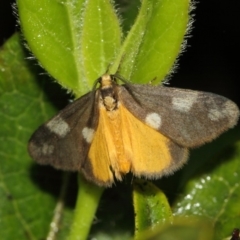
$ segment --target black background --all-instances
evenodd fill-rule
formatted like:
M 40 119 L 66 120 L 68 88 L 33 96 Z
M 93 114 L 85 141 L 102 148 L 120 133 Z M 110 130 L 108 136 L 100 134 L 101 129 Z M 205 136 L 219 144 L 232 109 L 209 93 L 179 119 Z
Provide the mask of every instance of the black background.
M 229 98 L 240 104 L 240 93 L 238 84 L 239 80 L 239 74 L 240 32 L 240 0 L 225 1 L 217 0 L 199 0 L 194 11 L 194 21 L 193 28 L 191 32 L 191 37 L 188 41 L 188 46 L 186 50 L 181 56 L 179 60 L 179 66 L 177 71 L 172 78 L 170 82 L 170 86 L 194 89 L 208 91 L 220 94 Z M 4 0 L 0 0 L 0 46 L 17 30 L 16 21 L 11 6 L 14 1 Z

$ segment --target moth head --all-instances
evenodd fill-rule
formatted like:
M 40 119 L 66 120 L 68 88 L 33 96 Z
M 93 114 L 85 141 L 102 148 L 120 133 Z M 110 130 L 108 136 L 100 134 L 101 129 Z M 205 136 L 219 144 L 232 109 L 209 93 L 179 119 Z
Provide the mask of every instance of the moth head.
M 114 86 L 112 85 L 116 85 L 116 81 L 114 77 L 112 76 L 114 75 L 104 74 L 99 80 L 100 85 L 100 89 L 110 88 Z
M 99 80 L 100 86 L 99 90 L 100 94 L 100 101 L 107 111 L 112 111 L 116 109 L 117 109 L 118 103 L 118 90 L 119 88 L 114 77 L 113 76 L 108 74 L 104 74 Z

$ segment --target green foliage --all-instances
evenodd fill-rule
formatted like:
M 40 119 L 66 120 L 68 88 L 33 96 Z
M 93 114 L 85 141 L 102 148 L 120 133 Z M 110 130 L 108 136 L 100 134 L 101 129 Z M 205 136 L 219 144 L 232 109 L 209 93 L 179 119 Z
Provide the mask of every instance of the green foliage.
M 240 161 L 240 140 L 236 144 L 223 150 L 215 151 L 216 155 L 208 159 L 209 163 L 205 162 L 207 166 L 200 168 L 190 180 L 184 185 L 183 195 L 176 200 L 173 211 L 177 215 L 192 216 L 190 215 L 199 216 L 205 216 L 210 220 L 212 225 L 215 230 L 215 239 L 223 239 L 226 233 L 230 234 L 232 230 L 240 225 L 239 213 L 240 203 L 240 187 L 239 183 Z M 226 144 L 229 135 L 233 141 L 235 135 L 239 140 L 240 132 L 240 128 L 236 128 L 234 132 L 230 132 L 224 136 Z M 218 146 L 220 145 L 220 141 L 218 141 Z M 212 149 L 214 149 L 214 145 L 213 143 Z
M 69 89 L 79 96 L 92 89 L 92 85 L 97 78 L 105 72 L 109 64 L 115 57 L 120 47 L 121 39 L 121 31 L 118 19 L 112 6 L 108 0 L 94 1 L 86 1 L 82 0 L 74 1 L 56 1 L 40 0 L 36 1 L 26 0 L 18 0 L 17 2 L 21 24 L 21 28 L 31 50 L 44 68 L 63 86 Z
M 2 239 L 40 239 L 45 238 L 46 234 L 49 230 L 49 223 L 52 221 L 54 208 L 58 203 L 58 197 L 59 187 L 55 188 L 53 184 L 61 185 L 61 180 L 59 174 L 53 174 L 55 171 L 49 168 L 36 167 L 28 155 L 27 150 L 27 142 L 34 129 L 56 111 L 45 91 L 46 76 L 39 77 L 39 69 L 31 65 L 31 63 L 25 60 L 25 55 L 20 44 L 19 38 L 16 34 L 7 42 L 1 50 L 0 55 L 1 68 L 0 75 L 0 116 L 1 120 L 0 135 L 0 220 L 0 231 Z M 56 85 L 49 83 L 48 90 L 60 92 Z M 64 210 L 67 216 L 69 210 L 66 207 Z M 45 174 L 38 174 L 45 170 Z M 54 100 L 54 94 L 50 97 Z M 45 188 L 45 192 L 40 190 Z
M 238 214 L 239 202 L 240 128 L 235 128 L 214 142 L 194 151 L 188 164 L 181 172 L 156 182 L 157 187 L 151 183 L 134 182 L 132 189 L 124 182 L 104 192 L 93 225 L 91 225 L 103 190 L 90 185 L 81 180 L 75 209 L 77 176 L 66 175 L 49 167 L 35 165 L 27 154 L 27 142 L 33 131 L 41 124 L 52 116 L 67 103 L 67 97 L 63 90 L 46 75 L 39 75 L 44 71 L 26 58 L 29 54 L 24 51 L 19 36 L 15 35 L 7 41 L 0 52 L 0 116 L 1 120 L 0 133 L 0 231 L 2 239 L 44 239 L 48 236 L 56 236 L 55 224 L 57 228 L 57 239 L 86 239 L 90 228 L 90 236 L 99 239 L 131 239 L 134 231 L 136 239 L 187 239 L 183 236 L 188 236 L 192 239 L 206 240 L 211 238 L 214 229 L 214 239 L 221 239 L 229 235 L 234 228 L 240 225 Z M 121 7 L 118 14 L 110 1 L 104 0 L 77 1 L 17 0 L 22 31 L 29 47 L 40 63 L 57 82 L 78 96 L 90 90 L 95 80 L 108 70 L 111 74 L 116 72 L 136 83 L 146 83 L 154 79 L 153 84 L 158 83 L 169 73 L 174 62 L 180 51 L 189 18 L 189 0 L 170 1 L 166 0 L 142 0 L 138 16 L 136 11 L 141 2 L 137 0 L 125 5 L 118 1 Z M 133 206 L 132 208 L 131 191 L 133 195 Z M 135 232 L 133 221 L 135 212 Z M 168 193 L 166 197 L 161 189 Z M 122 29 L 118 23 L 122 21 Z
M 154 231 L 156 227 L 160 224 L 172 222 L 173 219 L 172 212 L 167 199 L 164 193 L 158 188 L 153 184 L 149 182 L 141 180 L 135 180 L 133 187 L 134 187 L 133 196 L 133 200 L 135 215 L 135 239 L 141 239 L 142 232 L 148 230 L 148 235 L 150 232 L 150 230 Z
M 189 19 L 189 0 L 177 0 L 173 1 L 161 0 L 156 1 L 146 0 L 142 2 L 141 8 L 137 17 L 123 44 L 117 59 L 113 66 L 113 73 L 118 69 L 120 74 L 133 82 L 142 83 L 149 83 L 150 80 L 154 80 L 152 84 L 156 84 L 163 80 L 170 71 L 176 59 L 180 52 L 181 45 L 183 41 L 183 38 L 186 32 Z
M 179 218 L 175 217 L 173 222 L 171 224 L 167 223 L 161 226 L 161 225 L 157 227 L 152 231 L 153 230 L 148 230 L 140 235 L 139 240 L 173 240 L 177 239 L 192 240 L 211 240 L 213 236 L 213 234 L 212 229 L 210 221 L 206 221 L 206 219 L 196 218 L 192 217 L 184 218 L 186 217 L 181 217 Z

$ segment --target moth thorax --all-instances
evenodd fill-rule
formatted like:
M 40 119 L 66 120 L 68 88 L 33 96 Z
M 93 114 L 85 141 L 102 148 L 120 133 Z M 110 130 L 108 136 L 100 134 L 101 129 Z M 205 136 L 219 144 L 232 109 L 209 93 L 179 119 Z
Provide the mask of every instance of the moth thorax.
M 107 111 L 111 111 L 115 110 L 117 106 L 117 102 L 116 99 L 115 99 L 111 96 L 105 96 L 103 100 L 103 103 Z

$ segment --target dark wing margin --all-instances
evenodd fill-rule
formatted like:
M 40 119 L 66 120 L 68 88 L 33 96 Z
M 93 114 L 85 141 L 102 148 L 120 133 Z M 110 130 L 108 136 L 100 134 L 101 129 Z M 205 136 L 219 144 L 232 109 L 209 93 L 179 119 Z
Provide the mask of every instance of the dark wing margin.
M 98 115 L 97 100 L 95 96 L 95 90 L 83 96 L 67 106 L 54 117 L 38 128 L 29 140 L 28 150 L 31 157 L 40 164 L 51 165 L 57 169 L 75 171 L 79 171 L 84 165 L 87 158 L 88 151 L 90 146 L 91 134 L 94 134 L 94 130 L 97 126 L 98 122 Z
M 188 147 L 196 147 L 212 140 L 228 129 L 235 126 L 239 117 L 239 110 L 236 104 L 227 98 L 211 93 L 175 88 L 161 86 L 141 85 L 135 85 L 127 84 L 120 87 L 120 94 L 121 101 L 131 113 L 144 122 L 171 139 L 181 146 Z

